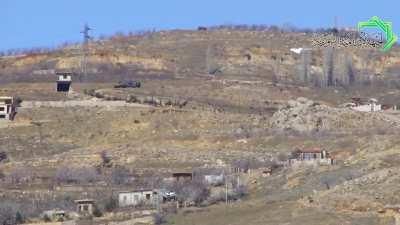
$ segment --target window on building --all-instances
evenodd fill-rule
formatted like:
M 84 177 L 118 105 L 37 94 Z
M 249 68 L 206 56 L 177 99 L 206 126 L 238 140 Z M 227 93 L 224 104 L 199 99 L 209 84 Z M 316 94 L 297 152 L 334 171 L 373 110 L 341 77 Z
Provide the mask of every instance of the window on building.
M 312 158 L 312 153 L 304 153 L 304 160 L 311 160 Z
M 5 107 L 0 107 L 0 112 L 4 112 L 5 111 Z
M 151 194 L 146 194 L 146 199 L 149 200 L 150 200 L 151 196 Z

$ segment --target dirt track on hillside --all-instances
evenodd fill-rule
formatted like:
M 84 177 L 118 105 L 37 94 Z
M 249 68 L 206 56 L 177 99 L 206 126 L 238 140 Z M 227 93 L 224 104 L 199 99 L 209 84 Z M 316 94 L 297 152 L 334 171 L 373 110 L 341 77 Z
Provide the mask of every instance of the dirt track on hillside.
M 128 103 L 124 101 L 111 101 L 91 100 L 70 100 L 66 101 L 25 101 L 21 104 L 21 108 L 31 108 L 50 107 L 54 108 L 75 107 L 141 107 L 148 108 L 152 106 L 148 105 L 147 105 L 135 103 Z

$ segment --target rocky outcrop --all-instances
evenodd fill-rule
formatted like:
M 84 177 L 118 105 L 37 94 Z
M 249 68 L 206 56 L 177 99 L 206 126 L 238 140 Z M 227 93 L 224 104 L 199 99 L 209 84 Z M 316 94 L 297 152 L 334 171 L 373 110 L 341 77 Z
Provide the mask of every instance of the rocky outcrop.
M 400 125 L 399 121 L 389 116 L 384 113 L 378 112 L 371 113 L 367 112 L 358 112 L 345 108 L 336 108 L 323 105 L 305 98 L 299 98 L 296 100 L 290 100 L 285 107 L 273 114 L 273 115 L 270 121 L 270 127 L 275 130 L 286 131 L 308 132 L 317 131 L 339 131 L 360 130 L 369 131 L 367 130 L 386 129 L 397 127 Z

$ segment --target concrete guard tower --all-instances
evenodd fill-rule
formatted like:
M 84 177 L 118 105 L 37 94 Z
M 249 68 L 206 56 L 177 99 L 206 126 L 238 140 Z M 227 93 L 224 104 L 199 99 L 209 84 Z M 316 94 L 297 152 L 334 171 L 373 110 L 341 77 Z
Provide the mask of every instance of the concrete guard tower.
M 57 92 L 69 92 L 69 91 L 71 87 L 72 81 L 72 77 L 73 73 L 71 72 L 56 72 L 56 75 L 58 75 L 57 84 L 57 88 L 56 86 Z

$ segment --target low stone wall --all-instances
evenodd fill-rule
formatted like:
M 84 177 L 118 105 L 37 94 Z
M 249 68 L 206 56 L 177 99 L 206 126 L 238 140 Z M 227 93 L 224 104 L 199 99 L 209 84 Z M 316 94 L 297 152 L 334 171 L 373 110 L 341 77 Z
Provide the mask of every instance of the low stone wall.
M 21 103 L 21 108 L 36 108 L 45 107 L 54 108 L 75 107 L 149 107 L 151 106 L 135 103 L 128 103 L 124 101 L 112 101 L 90 100 L 71 100 L 69 101 L 25 101 Z
M 91 221 L 77 221 L 73 220 L 62 222 L 41 222 L 37 223 L 23 224 L 26 225 L 125 225 L 144 224 L 154 224 L 152 217 L 148 216 L 148 217 L 137 218 L 129 220 L 116 222 L 111 222 Z

